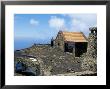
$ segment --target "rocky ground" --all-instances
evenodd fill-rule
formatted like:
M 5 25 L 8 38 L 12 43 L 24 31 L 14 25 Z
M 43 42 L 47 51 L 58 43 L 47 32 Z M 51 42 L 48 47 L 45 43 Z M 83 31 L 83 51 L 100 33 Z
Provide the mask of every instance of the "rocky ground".
M 22 55 L 30 55 L 36 57 L 38 63 L 35 63 L 38 64 L 39 62 L 40 66 L 40 68 L 39 66 L 41 72 L 43 73 L 39 75 L 43 75 L 46 76 L 51 75 L 55 75 L 62 74 L 60 75 L 67 73 L 71 73 L 68 75 L 76 75 L 72 73 L 81 72 L 83 71 L 81 67 L 82 59 L 81 57 L 74 57 L 72 53 L 69 53 L 61 51 L 60 49 L 55 47 L 51 47 L 50 45 L 38 45 L 34 44 L 32 47 L 20 50 L 21 51 L 15 51 L 15 62 L 18 56 L 19 58 Z

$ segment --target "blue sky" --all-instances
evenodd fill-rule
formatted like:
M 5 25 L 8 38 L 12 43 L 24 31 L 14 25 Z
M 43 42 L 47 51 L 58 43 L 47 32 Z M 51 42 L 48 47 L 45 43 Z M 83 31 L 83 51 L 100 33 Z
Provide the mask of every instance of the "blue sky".
M 14 17 L 14 38 L 17 39 L 28 39 L 43 40 L 48 41 L 53 37 L 55 38 L 57 33 L 58 33 L 59 29 L 60 30 L 64 31 L 77 32 L 75 31 L 80 32 L 80 31 L 83 32 L 87 37 L 89 33 L 89 27 L 97 26 L 97 15 L 93 13 L 94 14 L 15 14 Z

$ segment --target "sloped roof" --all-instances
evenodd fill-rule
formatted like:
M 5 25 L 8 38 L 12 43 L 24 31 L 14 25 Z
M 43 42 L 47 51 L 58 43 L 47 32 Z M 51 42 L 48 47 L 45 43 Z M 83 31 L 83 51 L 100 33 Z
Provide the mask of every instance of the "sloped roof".
M 87 38 L 85 36 L 82 32 L 62 32 L 64 39 L 64 41 L 77 42 L 87 42 Z

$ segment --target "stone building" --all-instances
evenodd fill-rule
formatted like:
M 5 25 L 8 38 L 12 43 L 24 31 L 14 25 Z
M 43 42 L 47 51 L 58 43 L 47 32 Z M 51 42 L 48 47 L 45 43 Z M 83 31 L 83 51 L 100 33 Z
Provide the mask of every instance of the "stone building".
M 92 32 L 89 33 L 88 42 L 87 52 L 84 56 L 83 54 L 83 58 L 82 65 L 81 66 L 83 70 L 88 70 L 96 72 L 97 70 L 97 59 L 96 61 L 97 57 L 97 27 L 92 27 L 88 29 Z
M 52 46 L 58 47 L 65 52 L 69 52 L 74 54 L 74 56 L 78 57 L 79 56 L 86 52 L 87 50 L 87 44 L 88 42 L 86 36 L 81 32 L 73 32 L 59 31 L 57 35 L 56 39 L 51 41 Z
M 87 54 L 89 57 L 92 57 L 96 59 L 97 51 L 97 28 L 96 27 L 92 27 L 88 29 L 92 32 L 90 33 L 89 34 L 88 41 Z

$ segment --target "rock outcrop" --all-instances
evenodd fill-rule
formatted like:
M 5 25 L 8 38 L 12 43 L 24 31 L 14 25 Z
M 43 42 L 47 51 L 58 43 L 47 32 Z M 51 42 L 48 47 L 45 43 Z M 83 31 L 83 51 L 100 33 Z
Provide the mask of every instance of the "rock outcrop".
M 41 74 L 39 75 L 46 75 L 44 76 L 53 75 L 60 74 L 64 73 L 75 72 L 81 71 L 81 66 L 80 68 L 81 64 L 81 61 L 83 61 L 78 58 L 75 58 L 72 53 L 70 53 L 66 52 L 66 53 L 61 50 L 60 49 L 55 47 L 51 47 L 50 45 L 39 45 L 41 46 L 37 45 L 33 45 L 33 46 L 27 49 L 22 50 L 23 54 L 26 53 L 24 54 L 30 55 L 34 55 L 38 61 L 40 68 L 40 70 Z

